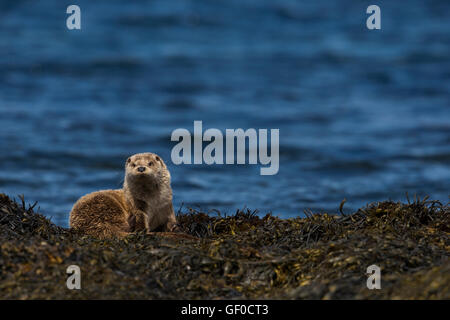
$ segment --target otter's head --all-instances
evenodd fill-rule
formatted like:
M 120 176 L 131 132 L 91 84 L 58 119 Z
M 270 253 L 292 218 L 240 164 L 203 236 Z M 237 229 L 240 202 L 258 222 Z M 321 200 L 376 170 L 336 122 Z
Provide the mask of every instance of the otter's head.
M 170 183 L 170 175 L 165 164 L 161 158 L 157 155 L 152 153 L 139 153 L 141 154 L 136 154 L 128 158 L 125 165 L 126 172 L 125 176 L 125 180 L 128 185 L 145 185 L 149 186 L 153 185 L 157 186 L 163 183 Z

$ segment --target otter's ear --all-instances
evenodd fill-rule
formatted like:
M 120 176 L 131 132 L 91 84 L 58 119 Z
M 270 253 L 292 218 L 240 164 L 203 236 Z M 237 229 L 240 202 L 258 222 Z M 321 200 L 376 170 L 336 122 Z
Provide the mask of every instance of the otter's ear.
M 156 161 L 158 161 L 164 168 L 165 164 L 164 161 L 158 156 L 155 156 Z
M 131 157 L 130 157 L 126 160 L 126 164 L 129 164 L 131 161 Z

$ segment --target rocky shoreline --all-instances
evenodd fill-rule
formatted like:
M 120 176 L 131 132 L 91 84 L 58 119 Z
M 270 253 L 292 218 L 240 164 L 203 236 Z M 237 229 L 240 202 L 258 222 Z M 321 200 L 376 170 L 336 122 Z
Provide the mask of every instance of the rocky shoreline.
M 215 217 L 193 210 L 177 216 L 182 233 L 134 234 L 122 240 L 97 240 L 57 226 L 26 204 L 22 197 L 18 202 L 0 193 L 0 299 L 450 299 L 450 233 L 449 205 L 425 199 L 417 199 L 403 203 L 387 201 L 371 204 L 350 215 L 306 212 L 307 218 L 282 219 L 268 215 L 262 218 L 249 211 L 239 211 L 233 216 Z M 369 290 L 366 285 L 367 267 L 374 264 L 381 268 L 381 290 Z M 69 290 L 66 285 L 67 269 L 71 265 L 78 265 L 81 271 L 81 290 Z

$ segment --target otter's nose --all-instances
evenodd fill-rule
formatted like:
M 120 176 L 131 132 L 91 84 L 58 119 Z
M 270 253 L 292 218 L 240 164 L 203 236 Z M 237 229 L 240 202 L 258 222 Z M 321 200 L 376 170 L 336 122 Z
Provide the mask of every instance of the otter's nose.
M 147 169 L 144 167 L 138 167 L 137 171 L 138 170 L 139 172 L 143 172 Z

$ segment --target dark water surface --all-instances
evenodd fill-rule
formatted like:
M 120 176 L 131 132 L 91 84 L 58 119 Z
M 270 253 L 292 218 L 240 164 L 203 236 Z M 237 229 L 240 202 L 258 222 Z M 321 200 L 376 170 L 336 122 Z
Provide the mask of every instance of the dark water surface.
M 388 199 L 405 200 L 405 192 L 417 193 L 447 202 L 450 188 L 450 1 L 376 1 L 382 11 L 382 31 L 368 31 L 365 26 L 367 1 L 293 1 L 287 0 L 217 1 L 73 1 L 82 9 L 82 31 L 68 31 L 65 24 L 67 3 L 63 1 L 4 1 L 0 1 L 0 191 L 11 195 L 24 194 L 29 202 L 38 201 L 42 212 L 65 227 L 72 204 L 82 195 L 95 190 L 120 187 L 125 159 L 136 152 L 153 151 L 165 158 L 172 172 L 175 208 L 184 204 L 231 213 L 244 206 L 284 217 L 299 215 L 305 209 L 336 211 L 341 199 L 347 198 L 346 211 L 354 209 L 368 202 Z M 193 120 L 202 120 L 204 128 L 280 128 L 280 171 L 276 176 L 259 176 L 259 166 L 174 166 L 170 160 L 172 130 L 181 127 L 193 131 Z

